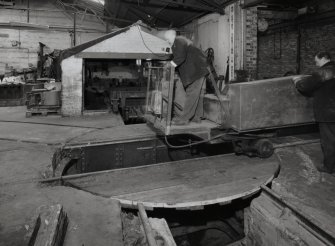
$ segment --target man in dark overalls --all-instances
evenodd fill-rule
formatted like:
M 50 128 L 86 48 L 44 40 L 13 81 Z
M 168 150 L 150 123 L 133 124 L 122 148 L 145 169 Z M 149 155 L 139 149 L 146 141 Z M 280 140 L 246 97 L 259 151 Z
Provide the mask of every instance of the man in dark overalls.
M 319 67 L 318 71 L 307 77 L 297 77 L 293 78 L 296 88 L 303 94 L 307 96 L 313 96 L 314 100 L 314 113 L 316 121 L 319 123 L 320 137 L 324 158 L 323 167 L 316 167 L 320 172 L 333 173 L 335 172 L 335 63 L 331 59 L 331 55 L 327 52 L 319 52 L 315 57 L 315 64 Z
M 182 36 L 176 36 L 176 32 L 174 30 L 170 30 L 165 33 L 165 39 L 169 42 L 172 47 L 173 59 L 171 62 L 173 66 L 177 67 L 182 82 L 186 92 L 185 105 L 184 103 L 182 114 L 172 120 L 172 124 L 179 125 L 186 125 L 191 121 L 199 123 L 203 114 L 203 100 L 201 93 L 204 91 L 203 88 L 205 81 L 205 77 L 208 73 L 206 56 L 200 49 L 193 45 L 192 41 Z

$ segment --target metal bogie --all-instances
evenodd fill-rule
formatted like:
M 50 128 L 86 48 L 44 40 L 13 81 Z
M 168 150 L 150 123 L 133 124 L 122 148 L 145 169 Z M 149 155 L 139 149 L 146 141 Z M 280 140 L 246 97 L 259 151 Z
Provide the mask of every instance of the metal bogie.
M 262 158 L 266 158 L 271 157 L 274 152 L 274 148 L 273 145 L 270 140 L 266 139 L 247 139 L 243 140 L 234 140 L 232 141 L 234 148 L 235 153 L 238 154 L 243 154 L 247 155 L 251 157 L 256 156 Z

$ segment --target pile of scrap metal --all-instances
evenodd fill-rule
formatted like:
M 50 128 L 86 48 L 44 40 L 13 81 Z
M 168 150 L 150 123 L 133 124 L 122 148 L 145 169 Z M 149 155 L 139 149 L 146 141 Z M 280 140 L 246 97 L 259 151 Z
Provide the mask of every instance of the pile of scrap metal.
M 34 68 L 30 68 L 17 70 L 12 67 L 6 66 L 3 75 L 0 75 L 0 106 L 21 106 L 25 104 L 26 98 L 26 92 L 29 91 L 31 87 L 27 83 L 30 79 L 34 77 L 35 71 L 34 73 Z

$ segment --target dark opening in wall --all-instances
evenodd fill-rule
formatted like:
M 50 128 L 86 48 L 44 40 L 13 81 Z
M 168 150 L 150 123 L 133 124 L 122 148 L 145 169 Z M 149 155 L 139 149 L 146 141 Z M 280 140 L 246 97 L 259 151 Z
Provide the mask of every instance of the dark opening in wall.
M 143 117 L 145 101 L 146 83 L 146 79 L 143 73 L 143 69 L 141 63 L 137 63 L 137 60 L 133 59 L 85 59 L 84 65 L 85 67 L 83 93 L 84 97 L 83 101 L 84 105 L 84 110 L 89 111 L 103 111 L 111 113 L 119 113 L 126 124 L 143 123 L 144 121 Z

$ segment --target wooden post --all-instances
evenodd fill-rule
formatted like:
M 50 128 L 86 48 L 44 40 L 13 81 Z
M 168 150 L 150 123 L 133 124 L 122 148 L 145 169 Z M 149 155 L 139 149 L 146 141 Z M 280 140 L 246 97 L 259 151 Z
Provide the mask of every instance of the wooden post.
M 207 69 L 209 73 L 209 75 L 210 81 L 211 81 L 213 86 L 218 99 L 221 107 L 219 108 L 221 108 L 221 112 L 223 117 L 221 118 L 224 119 L 226 122 L 227 118 L 226 113 L 224 110 L 224 102 L 222 100 L 220 91 L 217 85 L 211 70 L 208 66 Z M 225 121 L 224 123 L 226 123 Z
M 61 205 L 57 204 L 58 205 L 48 206 L 42 207 L 37 219 L 30 238 L 28 245 L 31 246 L 43 246 L 47 245 L 52 246 L 56 246 L 63 245 L 68 223 L 68 218 Z
M 172 117 L 173 100 L 174 84 L 174 70 L 175 70 L 174 66 L 170 64 L 170 69 L 171 69 L 169 74 L 170 78 L 169 84 L 168 101 L 168 108 L 166 124 L 166 130 L 165 134 L 168 135 L 170 134 L 171 121 Z
M 149 113 L 148 112 L 149 102 L 150 86 L 151 78 L 150 79 L 151 75 L 151 70 L 150 66 L 152 65 L 149 65 L 148 70 L 148 75 L 147 88 L 146 99 L 146 103 L 145 114 Z
M 144 206 L 142 203 L 138 203 L 139 217 L 141 218 L 142 224 L 144 228 L 147 240 L 148 245 L 151 246 L 157 246 L 156 240 L 155 240 L 152 229 L 149 222 L 147 215 L 145 211 Z
M 73 13 L 73 22 L 74 20 L 73 25 L 73 46 L 76 46 L 76 13 Z

